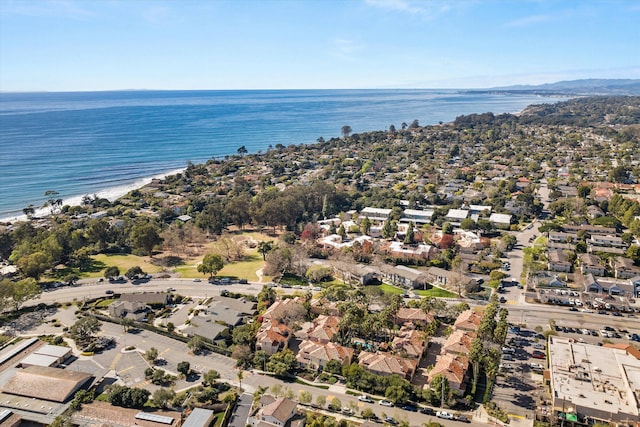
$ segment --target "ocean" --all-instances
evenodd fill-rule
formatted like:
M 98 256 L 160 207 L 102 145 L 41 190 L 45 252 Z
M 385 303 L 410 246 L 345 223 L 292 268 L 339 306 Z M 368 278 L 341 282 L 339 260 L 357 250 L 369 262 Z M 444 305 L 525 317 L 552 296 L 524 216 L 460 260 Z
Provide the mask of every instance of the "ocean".
M 239 147 L 244 146 L 250 153 L 265 152 L 270 146 L 314 143 L 321 136 L 326 139 L 339 136 L 342 126 L 349 125 L 355 133 L 386 129 L 393 124 L 398 130 L 403 122 L 409 124 L 416 119 L 423 125 L 449 122 L 463 114 L 490 112 L 519 112 L 529 104 L 554 102 L 565 99 L 518 95 L 477 93 L 449 90 L 253 90 L 249 91 L 132 91 L 53 93 L 0 93 L 0 219 L 22 215 L 22 209 L 30 205 L 41 207 L 46 202 L 45 191 L 57 191 L 66 204 L 78 204 L 83 195 L 95 195 L 114 199 L 149 182 L 153 176 L 162 176 L 183 169 L 188 162 L 199 163 L 214 157 L 236 154 Z

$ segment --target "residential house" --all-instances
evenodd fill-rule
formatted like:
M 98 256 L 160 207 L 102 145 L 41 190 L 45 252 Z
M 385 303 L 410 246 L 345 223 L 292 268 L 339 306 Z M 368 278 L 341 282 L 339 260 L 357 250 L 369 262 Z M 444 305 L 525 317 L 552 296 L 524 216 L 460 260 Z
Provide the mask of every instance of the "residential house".
M 454 328 L 462 330 L 476 332 L 481 324 L 482 317 L 482 313 L 477 311 L 473 309 L 469 309 L 461 313 L 457 318 L 454 324 Z
M 463 220 L 467 218 L 469 214 L 469 210 L 461 209 L 450 209 L 446 215 L 445 220 L 449 222 L 453 225 L 459 226 Z
M 610 295 L 622 295 L 625 293 L 623 287 L 626 287 L 618 282 L 601 280 L 600 281 L 596 280 L 592 275 L 589 275 L 584 278 L 585 287 L 588 292 L 595 293 L 607 293 Z
M 469 360 L 467 356 L 455 354 L 447 353 L 438 356 L 434 367 L 429 371 L 428 378 L 430 384 L 437 375 L 442 375 L 447 378 L 450 388 L 460 392 L 463 394 L 466 388 L 467 376 L 469 369 Z
M 149 310 L 149 306 L 146 303 L 134 301 L 125 301 L 119 300 L 112 303 L 108 306 L 109 317 L 118 318 L 127 318 L 136 321 L 141 321 L 145 319 Z
M 355 264 L 336 261 L 331 263 L 331 265 L 335 273 L 348 283 L 356 282 L 361 285 L 366 285 L 370 283 L 376 278 L 377 270 L 372 267 L 362 264 Z
M 425 353 L 426 348 L 426 342 L 424 333 L 407 327 L 402 327 L 398 333 L 394 338 L 392 344 L 392 348 L 394 352 L 403 357 L 413 358 L 419 361 Z
M 310 312 L 316 315 L 324 315 L 335 316 L 339 315 L 338 302 L 330 301 L 325 298 L 316 298 L 311 301 Z
M 391 241 L 384 247 L 380 248 L 390 256 L 397 259 L 412 260 L 430 260 L 436 258 L 440 251 L 436 247 L 425 244 L 405 245 L 404 243 L 397 241 Z
M 321 314 L 314 320 L 303 325 L 301 330 L 296 333 L 296 336 L 302 339 L 308 339 L 312 341 L 324 344 L 330 342 L 339 331 L 339 324 L 341 319 L 338 317 Z
M 621 239 L 623 238 L 613 235 L 597 235 L 593 234 L 587 241 L 588 244 L 595 247 L 609 247 L 621 249 L 625 249 L 628 245 Z
M 470 353 L 473 340 L 477 336 L 476 332 L 462 329 L 456 329 L 446 340 L 441 349 L 441 354 L 445 354 L 449 353 L 454 354 L 467 355 Z
M 629 279 L 629 285 L 635 298 L 640 298 L 640 275 Z
M 568 259 L 565 253 L 561 250 L 550 250 L 547 255 L 548 261 L 548 268 L 550 271 L 561 272 L 570 272 L 572 267 L 572 263 Z
M 198 336 L 209 342 L 213 342 L 217 340 L 224 331 L 228 329 L 226 326 L 213 322 L 210 317 L 194 317 L 186 327 L 181 329 L 182 333 L 189 337 Z
M 330 360 L 337 360 L 344 366 L 349 365 L 353 357 L 354 349 L 342 346 L 333 342 L 322 343 L 313 341 L 307 339 L 302 341 L 299 346 L 299 350 L 296 356 L 296 360 L 300 366 L 309 369 L 319 370 L 323 369 Z
M 429 210 L 425 210 L 405 209 L 400 220 L 402 222 L 412 222 L 415 224 L 429 224 L 434 213 L 434 210 L 430 209 Z
M 562 288 L 567 287 L 567 284 L 563 281 L 556 275 L 557 276 L 554 276 L 552 280 L 549 281 L 548 285 L 549 287 L 553 287 Z
M 628 258 L 622 257 L 617 257 L 612 260 L 613 265 L 612 265 L 616 278 L 622 279 L 626 279 L 635 277 L 640 275 L 640 267 L 635 266 L 633 260 Z
M 414 325 L 421 326 L 423 327 L 434 321 L 434 316 L 430 313 L 425 313 L 421 308 L 414 308 L 402 307 L 398 309 L 395 318 L 395 325 L 401 326 L 407 323 L 411 323 Z
M 413 289 L 418 288 L 424 285 L 427 279 L 427 275 L 416 269 L 401 265 L 397 266 L 381 265 L 379 268 L 379 273 L 382 280 L 383 281 L 391 284 L 409 289 Z
M 293 335 L 291 328 L 275 319 L 263 321 L 256 335 L 256 349 L 265 351 L 269 356 L 288 347 L 289 341 Z
M 564 225 L 563 228 L 564 231 L 570 233 L 576 233 L 580 231 L 584 231 L 590 235 L 615 235 L 617 231 L 615 228 L 607 227 L 594 226 L 586 224 L 581 225 Z
M 373 223 L 383 223 L 388 220 L 392 211 L 391 209 L 385 209 L 369 207 L 366 207 L 361 211 L 359 216 L 360 220 L 367 218 Z
M 149 305 L 159 305 L 164 306 L 168 303 L 169 297 L 169 293 L 159 292 L 152 292 L 148 293 L 140 293 L 122 294 L 119 299 L 121 301 L 138 302 L 143 303 Z
M 597 276 L 605 276 L 605 268 L 602 264 L 601 258 L 599 256 L 588 253 L 584 253 L 579 256 L 581 267 L 581 272 L 584 274 L 591 274 Z
M 471 204 L 468 208 L 469 209 L 469 213 L 471 216 L 476 215 L 482 215 L 483 213 L 487 214 L 491 214 L 492 210 L 492 206 L 490 205 L 475 205 Z
M 292 313 L 307 312 L 303 304 L 305 299 L 298 297 L 294 298 L 280 299 L 274 302 L 265 312 L 261 317 L 268 320 L 275 319 L 282 321 L 290 317 Z
M 247 421 L 248 424 L 255 427 L 260 426 L 270 427 L 271 426 L 284 427 L 293 418 L 296 413 L 297 407 L 297 403 L 294 401 L 285 397 L 275 398 L 269 395 L 265 395 L 261 397 L 260 402 L 254 413 L 250 415 Z
M 595 219 L 604 216 L 605 214 L 602 210 L 602 209 L 597 206 L 593 205 L 591 205 L 587 207 L 587 216 L 592 219 Z
M 378 352 L 374 353 L 366 351 L 362 351 L 358 357 L 359 363 L 362 366 L 367 370 L 378 375 L 389 376 L 395 374 L 410 381 L 412 379 L 418 364 L 417 360 L 408 359 L 386 353 Z
M 555 232 L 549 232 L 548 240 L 549 242 L 560 243 L 569 243 L 573 242 L 577 240 L 577 236 L 575 233 Z
M 489 218 L 489 221 L 499 228 L 509 228 L 512 222 L 513 215 L 509 214 L 492 213 Z

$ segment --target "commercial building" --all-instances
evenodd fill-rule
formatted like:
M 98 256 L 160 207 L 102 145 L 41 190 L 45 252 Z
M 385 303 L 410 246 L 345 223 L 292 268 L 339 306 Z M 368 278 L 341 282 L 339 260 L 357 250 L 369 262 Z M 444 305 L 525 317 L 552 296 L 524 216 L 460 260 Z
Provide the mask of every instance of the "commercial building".
M 549 345 L 549 383 L 551 387 L 553 412 L 561 422 L 577 424 L 592 424 L 596 422 L 604 422 L 624 426 L 640 426 L 640 412 L 639 408 L 640 392 L 640 351 L 632 346 L 622 348 L 598 346 L 577 342 L 569 338 L 550 336 Z

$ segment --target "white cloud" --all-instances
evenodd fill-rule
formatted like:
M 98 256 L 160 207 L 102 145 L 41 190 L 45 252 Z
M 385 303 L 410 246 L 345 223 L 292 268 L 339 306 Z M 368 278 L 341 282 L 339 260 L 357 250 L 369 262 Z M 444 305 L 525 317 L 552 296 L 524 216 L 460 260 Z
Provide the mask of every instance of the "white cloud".
M 3 3 L 3 13 L 27 16 L 51 16 L 75 19 L 81 19 L 97 15 L 93 11 L 80 6 L 77 2 L 69 0 L 49 0 L 42 2 L 31 2 L 10 0 Z
M 365 3 L 370 6 L 390 11 L 406 13 L 427 18 L 434 18 L 450 11 L 455 7 L 463 6 L 466 2 L 462 0 L 455 1 L 445 0 L 365 0 Z
M 531 15 L 526 17 L 510 21 L 506 23 L 506 27 L 526 27 L 548 22 L 555 20 L 558 16 L 548 15 Z
M 340 58 L 344 60 L 355 61 L 355 54 L 360 51 L 364 49 L 363 45 L 356 41 L 347 39 L 333 39 L 332 42 L 332 49 L 331 51 L 333 56 Z

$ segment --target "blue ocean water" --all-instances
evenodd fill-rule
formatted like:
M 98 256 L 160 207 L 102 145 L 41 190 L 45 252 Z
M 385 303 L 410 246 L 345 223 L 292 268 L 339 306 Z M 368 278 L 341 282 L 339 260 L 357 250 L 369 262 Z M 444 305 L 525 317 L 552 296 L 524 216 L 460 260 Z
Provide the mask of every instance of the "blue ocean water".
M 251 152 L 266 151 L 269 146 L 314 143 L 320 135 L 326 139 L 339 135 L 342 125 L 348 125 L 356 132 L 386 129 L 392 124 L 399 128 L 402 122 L 411 123 L 415 118 L 423 125 L 451 121 L 461 114 L 489 112 L 518 112 L 529 104 L 556 102 L 559 98 L 457 92 L 452 90 L 291 90 L 253 91 L 145 91 L 46 93 L 0 93 L 0 219 L 22 214 L 23 208 L 32 204 L 37 208 L 46 202 L 45 191 L 54 190 L 67 202 L 78 201 L 82 194 L 116 196 L 145 183 L 144 179 L 185 167 L 188 161 L 196 163 L 215 157 L 233 154 L 243 145 Z

